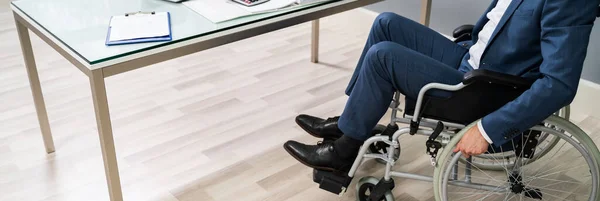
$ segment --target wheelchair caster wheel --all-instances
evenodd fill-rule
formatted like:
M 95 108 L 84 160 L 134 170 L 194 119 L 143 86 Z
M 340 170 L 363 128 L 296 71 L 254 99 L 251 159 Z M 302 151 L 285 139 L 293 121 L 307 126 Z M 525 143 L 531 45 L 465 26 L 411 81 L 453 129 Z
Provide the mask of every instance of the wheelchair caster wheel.
M 371 145 L 370 145 L 368 150 L 370 153 L 374 153 L 385 154 L 387 157 L 388 149 L 389 145 L 383 142 L 377 142 Z M 386 129 L 388 129 L 386 126 L 378 124 L 373 130 L 372 133 L 373 136 L 384 134 Z M 398 159 L 400 155 L 400 148 L 393 150 L 395 151 L 394 156 L 394 160 L 398 160 Z M 379 163 L 384 164 L 388 163 L 386 161 L 378 158 L 378 159 L 375 160 Z M 391 130 L 394 132 L 390 132 L 391 134 L 392 136 L 395 131 L 396 130 Z
M 390 189 L 389 184 L 379 184 L 380 180 L 374 177 L 369 176 L 361 178 L 357 184 L 356 188 L 357 192 L 357 201 L 394 201 L 394 198 L 392 194 Z M 379 197 L 379 199 L 375 198 L 377 200 L 372 200 L 371 196 L 372 197 Z M 377 193 L 379 192 L 383 192 L 378 195 L 373 195 L 373 193 Z M 393 189 L 393 179 L 391 184 Z M 377 188 L 383 188 L 381 189 L 375 189 Z M 383 189 L 387 187 L 389 189 Z

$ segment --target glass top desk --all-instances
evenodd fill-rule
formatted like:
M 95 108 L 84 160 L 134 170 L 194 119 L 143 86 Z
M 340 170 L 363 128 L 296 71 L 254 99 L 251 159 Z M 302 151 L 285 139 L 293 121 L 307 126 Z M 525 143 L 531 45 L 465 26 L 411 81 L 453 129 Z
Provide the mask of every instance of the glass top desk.
M 110 198 L 111 201 L 119 201 L 123 200 L 105 86 L 105 78 L 114 75 L 190 54 L 261 34 L 313 20 L 312 62 L 317 62 L 318 45 L 318 19 L 324 17 L 377 2 L 382 0 L 347 0 L 335 1 L 237 19 L 221 23 L 215 24 L 181 4 L 157 0 L 21 0 L 10 3 L 13 12 L 32 92 L 45 147 L 47 152 L 51 154 L 55 150 L 29 35 L 30 30 L 52 47 L 71 63 L 89 77 L 95 110 Z M 110 17 L 138 11 L 167 11 L 171 13 L 171 18 L 173 41 L 117 46 L 106 46 L 105 41 Z M 424 0 L 424 14 L 421 19 L 427 25 L 430 0 Z

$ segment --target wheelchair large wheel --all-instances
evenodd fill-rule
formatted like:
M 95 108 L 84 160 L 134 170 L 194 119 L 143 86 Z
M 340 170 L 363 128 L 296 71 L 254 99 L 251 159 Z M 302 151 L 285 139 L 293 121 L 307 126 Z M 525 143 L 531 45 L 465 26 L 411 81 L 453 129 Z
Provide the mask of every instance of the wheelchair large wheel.
M 493 159 L 498 158 L 512 158 L 516 157 L 515 152 L 503 152 L 505 153 L 489 154 L 485 154 L 473 157 L 471 163 L 475 166 L 483 170 L 489 170 L 502 171 L 506 167 L 511 168 L 513 164 L 514 160 L 503 160 L 499 161 Z M 545 155 L 549 151 L 557 144 L 560 139 L 555 136 L 543 132 L 540 136 L 538 145 L 536 148 L 537 156 L 532 158 L 524 161 L 526 163 L 530 163 Z M 554 114 L 569 121 L 570 115 L 570 107 L 566 106 Z M 458 159 L 463 163 L 467 161 L 463 158 Z M 551 124 L 546 126 L 552 126 Z
M 493 160 L 512 160 L 512 166 L 505 165 L 502 171 L 485 171 L 470 163 L 461 163 L 458 159 L 464 156 L 451 152 L 467 129 L 465 129 L 455 136 L 440 155 L 434 174 L 434 194 L 437 201 L 458 200 L 579 200 L 593 201 L 600 200 L 600 176 L 598 160 L 600 159 L 600 152 L 589 136 L 575 125 L 559 117 L 553 116 L 545 120 L 545 126 L 537 126 L 531 129 L 531 133 L 545 133 L 559 139 L 557 144 L 543 156 L 534 161 L 526 161 L 525 156 L 529 157 L 525 148 L 519 157 L 507 158 L 497 158 Z M 523 135 L 525 139 L 516 139 L 508 143 L 517 151 L 521 147 L 527 147 L 527 142 L 533 143 L 541 135 Z M 533 152 L 533 157 L 541 153 Z
M 357 201 L 369 201 L 369 197 L 371 192 L 375 187 L 379 181 L 377 178 L 368 176 L 369 177 L 364 177 L 360 179 L 356 186 L 357 193 L 356 195 Z M 386 191 L 381 201 L 394 201 L 394 197 L 390 190 Z

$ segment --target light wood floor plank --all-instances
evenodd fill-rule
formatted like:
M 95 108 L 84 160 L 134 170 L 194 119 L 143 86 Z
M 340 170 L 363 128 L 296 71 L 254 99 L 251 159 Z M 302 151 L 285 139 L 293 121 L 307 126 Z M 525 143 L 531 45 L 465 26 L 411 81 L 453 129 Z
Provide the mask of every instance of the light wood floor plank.
M 281 146 L 288 138 L 310 143 L 319 141 L 307 134 L 294 123 L 294 116 L 304 113 L 325 117 L 341 114 L 347 99 L 344 92 L 362 49 L 374 16 L 355 10 L 322 19 L 321 30 L 320 64 L 310 63 L 310 23 L 306 23 L 158 64 L 107 79 L 107 91 L 125 200 L 146 201 L 202 201 L 243 200 L 256 201 L 355 200 L 354 187 L 357 180 L 366 175 L 383 176 L 383 166 L 368 160 L 361 166 L 347 194 L 341 197 L 322 191 L 312 180 L 312 171 L 289 156 Z M 105 201 L 108 197 L 89 86 L 87 78 L 37 37 L 31 37 L 57 149 L 55 154 L 45 155 L 29 86 L 19 47 L 8 0 L 0 0 L 0 64 L 0 201 Z M 402 158 L 395 169 L 432 175 L 428 157 L 423 152 L 424 137 L 402 136 Z M 432 200 L 430 183 L 398 179 L 394 192 L 397 200 Z M 595 140 L 600 140 L 599 117 L 573 114 L 576 120 Z M 388 122 L 388 113 L 382 122 Z

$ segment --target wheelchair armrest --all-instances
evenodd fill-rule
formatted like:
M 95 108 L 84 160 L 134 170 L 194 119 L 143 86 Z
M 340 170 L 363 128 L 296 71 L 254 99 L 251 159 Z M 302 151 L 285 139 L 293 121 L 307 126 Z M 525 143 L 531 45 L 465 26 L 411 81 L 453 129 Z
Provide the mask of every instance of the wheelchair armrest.
M 463 25 L 458 27 L 453 31 L 453 35 L 451 35 L 455 38 L 458 38 L 463 35 L 466 34 L 471 34 L 474 28 L 474 25 Z
M 517 76 L 486 70 L 482 69 L 478 69 L 469 72 L 465 74 L 463 80 L 463 84 L 467 85 L 480 81 L 498 84 L 516 88 L 523 88 L 528 89 L 532 85 L 535 80 L 532 80 Z
M 457 43 L 472 40 L 472 32 L 474 28 L 474 26 L 472 25 L 462 25 L 454 30 L 453 32 L 454 42 Z

